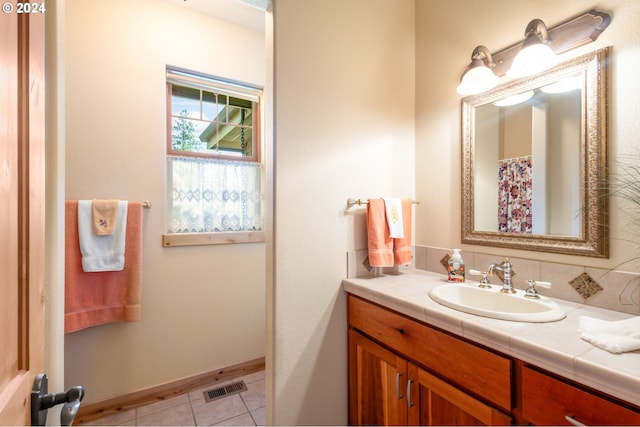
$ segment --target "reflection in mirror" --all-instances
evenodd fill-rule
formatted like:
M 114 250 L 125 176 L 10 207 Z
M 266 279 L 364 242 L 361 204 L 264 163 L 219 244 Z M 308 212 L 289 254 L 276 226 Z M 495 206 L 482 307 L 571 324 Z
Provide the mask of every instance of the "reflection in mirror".
M 477 230 L 579 236 L 580 228 L 579 168 L 582 86 L 562 92 L 547 93 L 544 86 L 534 91 L 530 90 L 476 108 L 475 178 L 477 185 L 475 193 L 475 217 Z M 492 199 L 498 201 L 497 207 L 485 202 Z M 564 79 L 550 85 L 560 84 Z
M 606 220 L 606 201 L 599 192 L 606 164 L 606 49 L 573 60 L 534 77 L 515 81 L 484 94 L 463 99 L 463 243 L 469 243 L 605 257 L 607 253 Z

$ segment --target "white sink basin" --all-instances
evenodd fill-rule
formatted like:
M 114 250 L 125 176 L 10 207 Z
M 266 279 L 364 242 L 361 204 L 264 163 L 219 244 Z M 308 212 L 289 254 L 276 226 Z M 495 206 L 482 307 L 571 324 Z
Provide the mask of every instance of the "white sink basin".
M 516 294 L 500 293 L 501 286 L 494 286 L 490 289 L 483 289 L 474 284 L 457 284 L 451 283 L 438 286 L 429 291 L 429 296 L 435 301 L 443 305 L 456 310 L 472 314 L 498 319 L 523 322 L 548 322 L 557 321 L 565 318 L 566 314 L 554 301 L 542 296 L 538 299 L 525 298 L 524 291 L 518 290 Z

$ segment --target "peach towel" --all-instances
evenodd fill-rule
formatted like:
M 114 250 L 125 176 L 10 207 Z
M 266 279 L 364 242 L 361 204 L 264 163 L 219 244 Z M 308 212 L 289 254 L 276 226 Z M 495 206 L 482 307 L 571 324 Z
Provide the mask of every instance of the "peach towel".
M 402 200 L 402 211 L 404 234 L 405 238 L 391 238 L 388 223 L 386 219 L 386 214 L 385 203 L 383 199 L 370 199 L 367 208 L 367 231 L 369 264 L 373 267 L 393 267 L 394 264 L 402 265 L 411 263 L 412 258 L 411 243 L 412 243 L 411 236 L 412 215 L 411 202 L 409 199 Z
M 103 235 L 112 235 L 116 223 L 118 203 L 118 200 L 113 199 L 107 200 L 92 199 L 92 222 L 94 234 L 102 236 Z
M 390 236 L 388 224 L 386 219 L 385 204 L 383 199 L 369 199 L 367 206 L 367 214 L 366 218 L 367 226 L 368 250 L 369 264 L 373 267 L 392 267 L 394 264 L 393 247 L 393 240 Z
M 65 212 L 66 237 L 65 242 L 65 333 L 73 332 L 89 327 L 114 322 L 130 322 L 139 320 L 141 311 L 142 223 L 142 204 L 138 202 L 129 202 L 127 217 L 127 228 L 125 248 L 125 265 L 123 271 L 93 272 L 84 272 L 82 268 L 82 256 L 80 251 L 77 216 L 78 201 L 66 201 Z

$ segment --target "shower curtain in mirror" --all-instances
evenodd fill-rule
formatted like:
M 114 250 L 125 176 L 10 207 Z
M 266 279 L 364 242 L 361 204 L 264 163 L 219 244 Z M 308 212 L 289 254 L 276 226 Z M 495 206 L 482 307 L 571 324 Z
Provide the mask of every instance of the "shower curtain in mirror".
M 167 212 L 167 233 L 237 231 L 262 230 L 261 181 L 261 163 L 167 156 L 167 200 L 169 205 Z
M 499 172 L 498 217 L 498 231 L 505 232 L 532 233 L 532 212 L 531 208 L 532 196 L 532 175 L 531 156 L 499 160 Z

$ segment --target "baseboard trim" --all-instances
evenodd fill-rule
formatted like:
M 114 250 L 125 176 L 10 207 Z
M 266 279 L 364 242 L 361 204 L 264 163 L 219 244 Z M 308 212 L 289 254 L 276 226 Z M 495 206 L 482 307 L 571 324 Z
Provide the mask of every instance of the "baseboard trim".
M 87 404 L 82 404 L 73 425 L 80 425 L 108 415 L 114 414 L 183 394 L 189 391 L 206 385 L 220 383 L 255 372 L 265 369 L 265 357 L 256 359 L 221 369 L 200 374 L 163 384 L 124 395 Z

